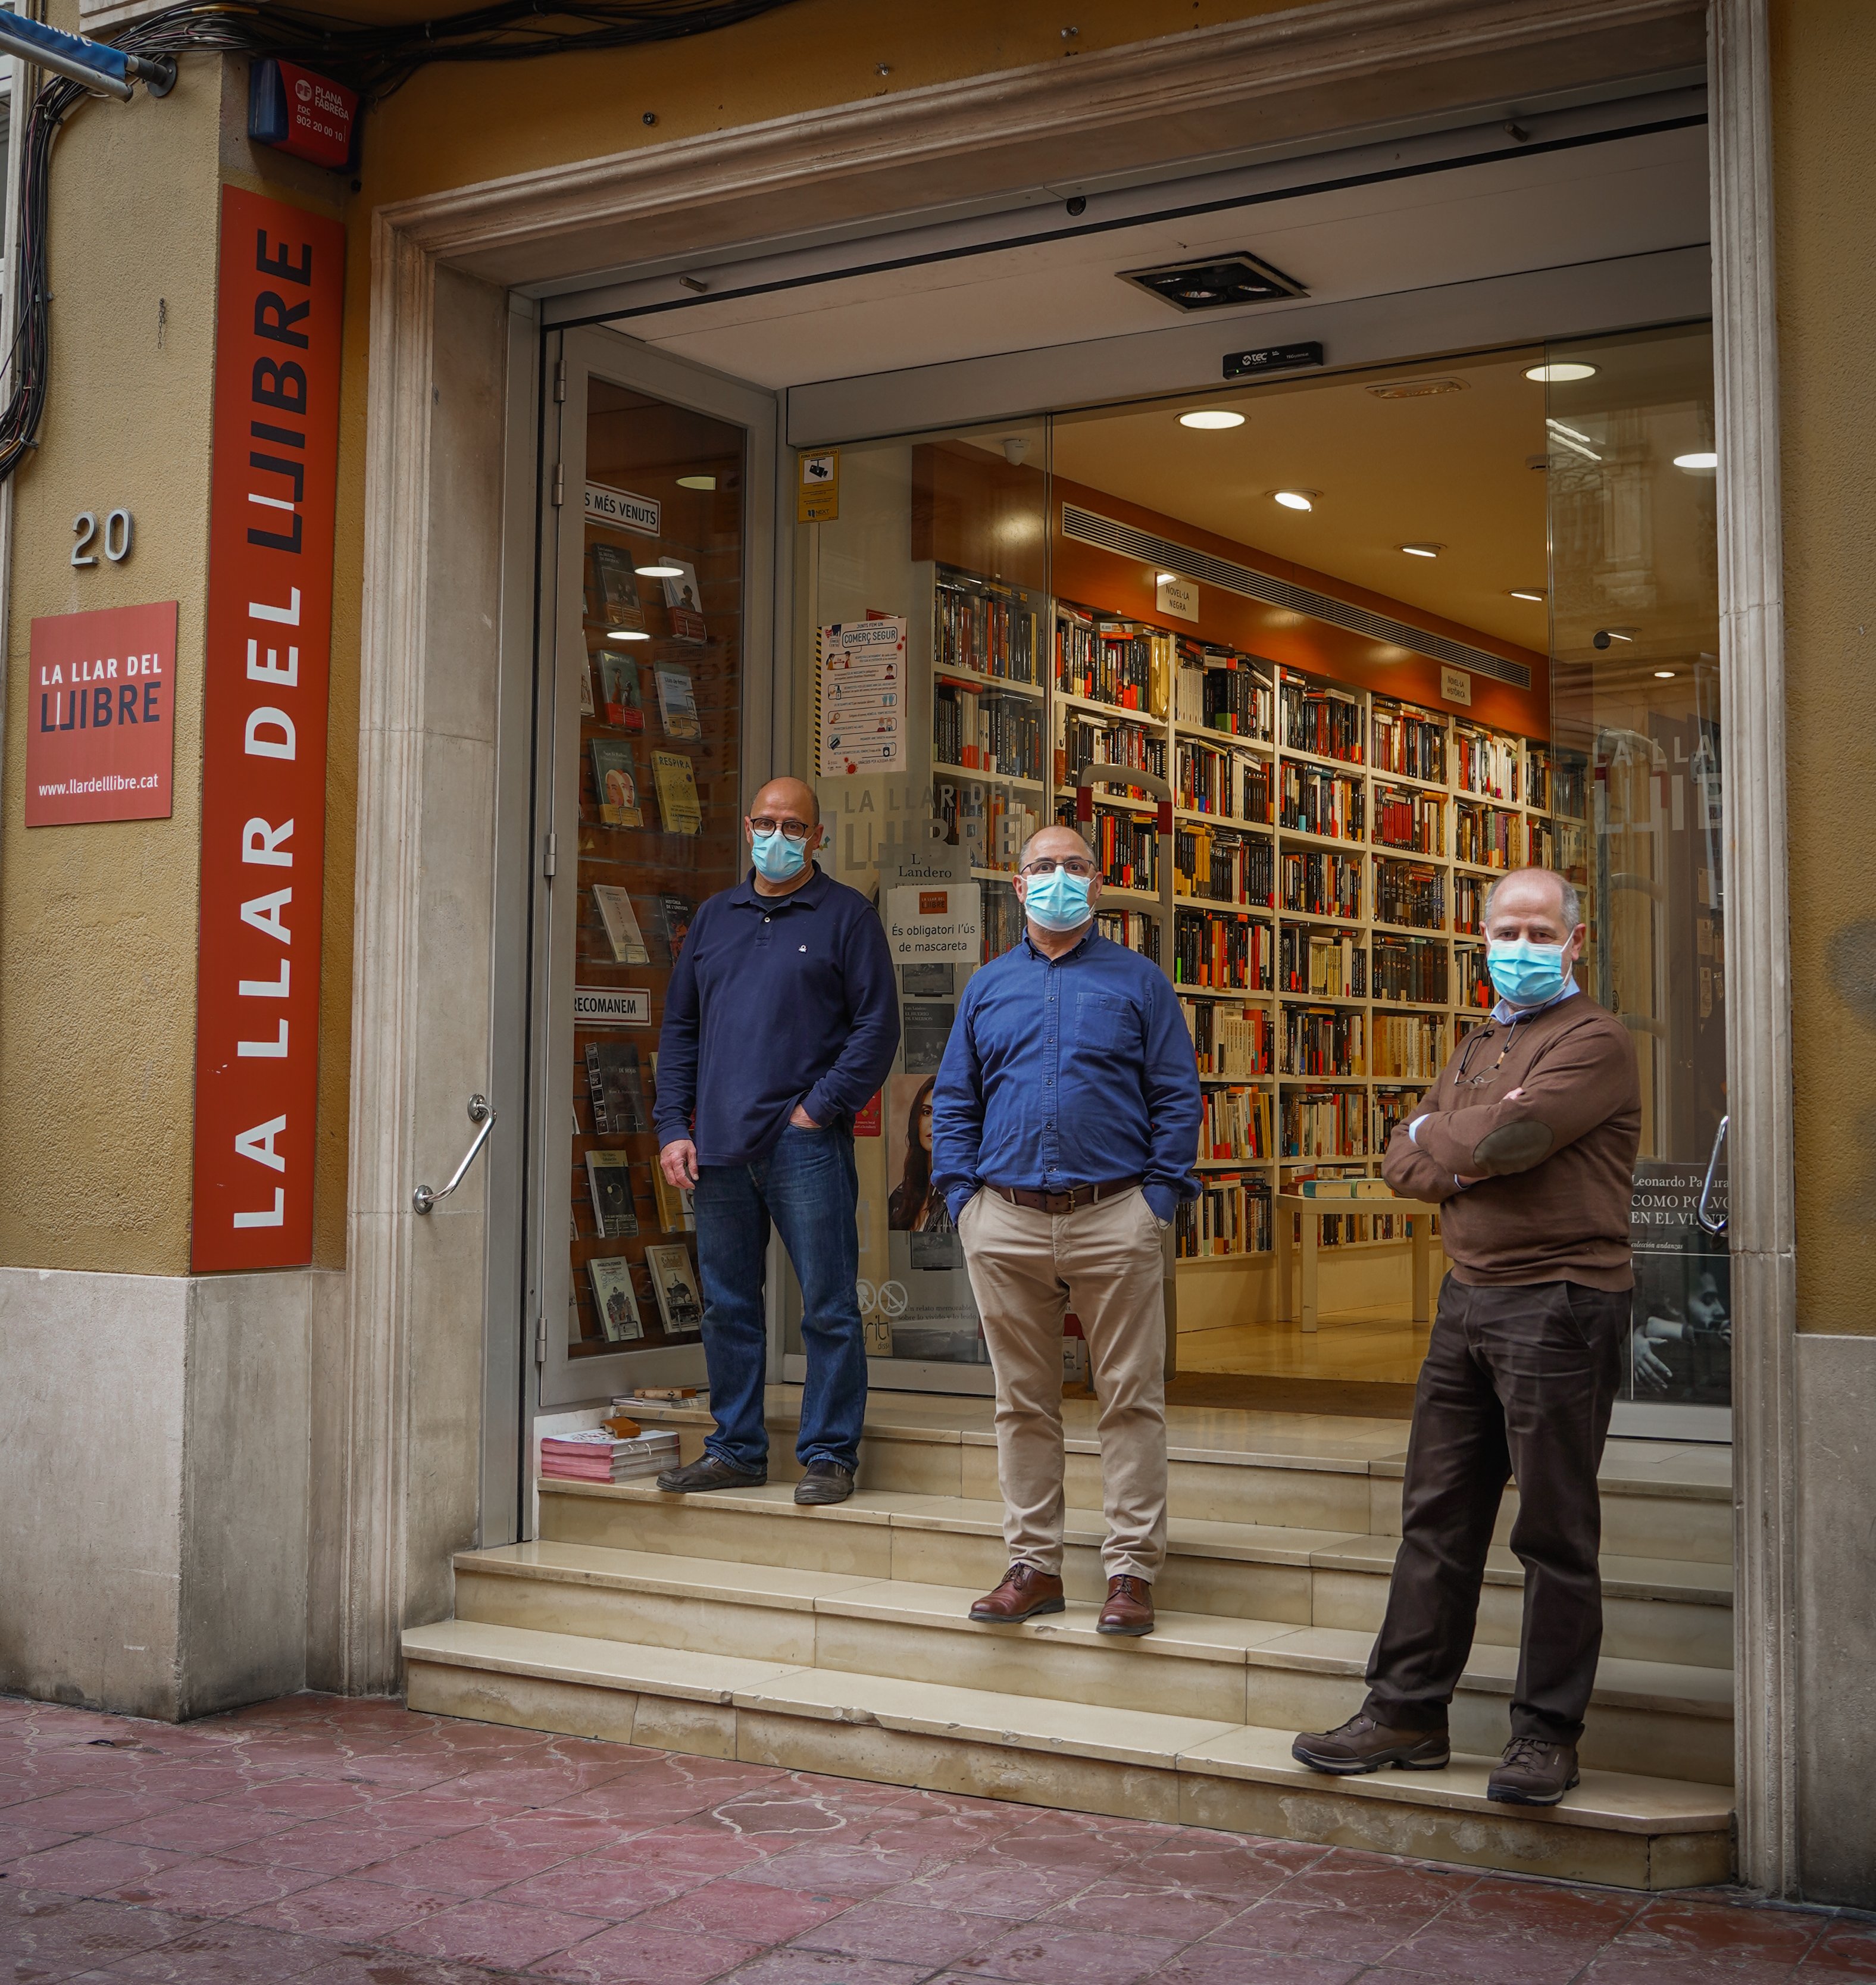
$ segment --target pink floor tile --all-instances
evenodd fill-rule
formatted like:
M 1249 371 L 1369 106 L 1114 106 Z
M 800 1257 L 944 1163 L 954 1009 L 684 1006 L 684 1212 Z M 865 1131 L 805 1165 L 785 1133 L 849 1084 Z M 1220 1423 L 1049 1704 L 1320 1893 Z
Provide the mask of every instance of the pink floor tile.
M 1380 1981 L 1381 1974 L 1356 1963 L 1297 1954 L 1263 1952 L 1201 1943 L 1188 1947 L 1160 1972 L 1154 1973 L 1146 1985 L 1352 1985 L 1355 1980 Z M 1471 1985 L 1470 1980 L 1458 1973 L 1454 1985 Z
M 1582 1888 L 1535 1880 L 1487 1876 L 1446 1906 L 1438 1920 L 1441 1927 L 1460 1926 L 1492 1932 L 1540 1930 L 1557 1935 L 1600 1941 L 1616 1935 L 1648 1906 L 1649 1896 L 1603 1889 Z
M 1599 1940 L 1560 1937 L 1542 1930 L 1492 1934 L 1448 1926 L 1444 1917 L 1398 1945 L 1386 1957 L 1390 1970 L 1465 1980 L 1467 1985 L 1567 1985 L 1595 1958 L 1602 1946 Z
M 1334 1906 L 1307 1896 L 1294 1897 L 1288 1886 L 1253 1906 L 1212 1933 L 1209 1941 L 1235 1947 L 1310 1953 L 1326 1957 L 1381 1963 L 1426 1926 L 1432 1913 L 1421 1905 L 1397 1910 Z
M 846 1845 L 837 1839 L 820 1845 L 801 1846 L 753 1866 L 744 1872 L 743 1879 L 787 1888 L 860 1896 L 873 1895 L 918 1878 L 941 1862 L 931 1856 L 877 1849 L 867 1840 Z
M 973 1913 L 1025 1920 L 1041 1916 L 1086 1886 L 1061 1869 L 993 1862 L 983 1855 L 952 1863 L 884 1893 L 883 1899 L 912 1906 L 963 1909 Z
M 181 1863 L 140 1883 L 140 1893 L 133 1896 L 128 1885 L 113 1891 L 120 1899 L 145 1901 L 158 1908 L 199 1916 L 226 1917 L 238 1916 L 257 1906 L 315 1884 L 320 1877 L 300 1869 L 251 1866 L 218 1857 L 203 1857 Z
M 599 1920 L 571 1913 L 520 1906 L 495 1899 L 482 1899 L 457 1904 L 425 1917 L 384 1939 L 388 1946 L 418 1955 L 482 1964 L 495 1969 L 516 1970 L 600 1933 L 611 1933 Z
M 911 1963 L 946 1964 L 988 1946 L 1007 1933 L 1008 1924 L 996 1917 L 935 1908 L 911 1906 L 877 1898 L 834 1916 L 794 1938 L 797 1946 Z
M 8 1883 L 29 1888 L 50 1889 L 73 1895 L 105 1896 L 128 1885 L 143 1885 L 170 1869 L 189 1865 L 195 1857 L 161 1849 L 96 1838 L 81 1838 L 12 1862 L 8 1869 Z
M 1252 1900 L 1323 1861 L 1330 1850 L 1313 1845 L 1196 1832 L 1162 1843 L 1135 1857 L 1121 1872 L 1120 1879 L 1146 1886 L 1161 1884 Z
M 790 1947 L 760 1956 L 718 1981 L 718 1985 L 924 1985 L 929 1976 L 927 1967 L 856 1958 Z
M 573 1857 L 579 1850 L 573 1839 L 542 1837 L 526 1846 L 498 1837 L 492 1829 L 484 1828 L 431 1841 L 379 1862 L 373 1868 L 373 1879 L 387 1883 L 407 1885 L 465 1897 L 482 1895 L 538 1873 Z
M 59 1895 L 47 1891 L 0 1896 L 0 1944 L 19 1980 L 66 1977 L 86 1969 L 109 1967 L 169 1938 L 172 1924 L 153 1912 Z
M 327 1956 L 326 1947 L 308 1940 L 232 1922 L 194 1923 L 172 1919 L 178 1933 L 170 1940 L 113 1967 L 109 1976 L 124 1985 L 250 1985 L 296 1977 Z
M 1827 1920 L 1817 1940 L 1805 1957 L 1800 1971 L 1800 1978 L 1808 1980 L 1819 1976 L 1876 1979 L 1876 1925 L 1834 1925 Z
M 1190 1889 L 1146 1886 L 1130 1878 L 1130 1874 L 1099 1881 L 1050 1910 L 1044 1920 L 1052 1924 L 1080 1930 L 1135 1936 L 1170 1937 L 1179 1941 L 1192 1941 L 1206 1936 L 1243 1912 L 1243 1900 L 1224 1899 Z
M 223 1858 L 250 1866 L 291 1868 L 327 1877 L 357 1872 L 428 1844 L 434 1837 L 421 1830 L 362 1823 L 363 1816 L 349 1816 L 293 1825 L 223 1849 Z
M 183 1799 L 133 1787 L 93 1785 L 53 1792 L 12 1808 L 11 1813 L 22 1822 L 76 1834 L 104 1833 L 188 1802 Z
M 761 1946 L 726 1938 L 645 1929 L 636 1922 L 603 1929 L 599 1934 L 535 1963 L 530 1969 L 537 1975 L 582 1981 L 582 1985 L 702 1985 L 757 1953 Z
M 450 1904 L 450 1899 L 423 1891 L 384 1886 L 358 1877 L 342 1877 L 305 1888 L 247 1911 L 242 1921 L 327 1942 L 374 1943 Z
M 1791 1964 L 1800 1960 L 1816 1940 L 1822 1924 L 1816 1916 L 1794 1912 L 1749 1909 L 1723 1903 L 1655 1901 L 1646 1905 L 1614 1940 L 1613 1951 L 1629 1951 L 1639 1955 L 1710 1957 Z
M 0 1822 L 0 1865 L 63 1844 L 76 1837 L 71 1832 L 27 1823 Z M 22 1813 L 25 1809 L 13 1809 Z
M 221 1853 L 238 1846 L 265 1839 L 292 1824 L 285 1815 L 257 1813 L 214 1802 L 191 1803 L 166 1809 L 112 1829 L 106 1837 L 119 1841 L 193 1854 Z
M 760 1946 L 797 1937 L 853 1906 L 852 1897 L 784 1889 L 719 1878 L 636 1916 L 637 1927 L 729 1939 Z
M 965 1977 L 1032 1981 L 1036 1985 L 1133 1985 L 1163 1969 L 1178 1952 L 1178 1943 L 1170 1940 L 1124 1937 L 1062 1930 L 1040 1923 L 1006 1929 L 988 1946 L 951 1967 Z

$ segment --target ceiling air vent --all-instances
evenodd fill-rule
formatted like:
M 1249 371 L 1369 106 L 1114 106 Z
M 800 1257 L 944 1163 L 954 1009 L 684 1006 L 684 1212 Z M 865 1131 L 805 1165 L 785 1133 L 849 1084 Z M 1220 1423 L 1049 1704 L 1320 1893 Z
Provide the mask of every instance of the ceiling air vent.
M 1193 312 L 1306 295 L 1303 286 L 1248 253 L 1236 253 L 1224 257 L 1121 272 L 1122 279 L 1146 290 L 1184 312 Z

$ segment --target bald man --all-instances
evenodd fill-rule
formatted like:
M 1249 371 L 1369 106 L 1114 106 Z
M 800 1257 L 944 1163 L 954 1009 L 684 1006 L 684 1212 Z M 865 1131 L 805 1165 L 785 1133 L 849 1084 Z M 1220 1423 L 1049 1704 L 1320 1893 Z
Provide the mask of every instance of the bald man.
M 801 781 L 781 778 L 758 791 L 744 824 L 753 865 L 741 884 L 706 898 L 692 922 L 667 991 L 660 1040 L 655 1125 L 664 1177 L 676 1188 L 693 1188 L 704 1308 L 703 1334 L 715 1426 L 700 1459 L 658 1477 L 666 1492 L 692 1493 L 758 1486 L 767 1481 L 765 1262 L 771 1228 L 780 1232 L 801 1288 L 807 1371 L 797 1443 L 798 1503 L 837 1503 L 851 1494 L 867 1395 L 867 1369 L 856 1291 L 858 1265 L 853 1118 L 883 1083 L 898 1043 L 899 1025 L 891 961 L 882 926 L 868 898 L 824 874 L 812 856 L 825 838 L 815 794 Z

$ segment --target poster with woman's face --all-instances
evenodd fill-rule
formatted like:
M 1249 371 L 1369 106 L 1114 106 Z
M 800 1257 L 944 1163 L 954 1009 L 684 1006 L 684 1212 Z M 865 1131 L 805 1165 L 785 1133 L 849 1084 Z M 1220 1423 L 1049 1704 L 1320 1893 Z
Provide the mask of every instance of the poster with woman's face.
M 935 1076 L 929 1073 L 896 1073 L 888 1079 L 887 1102 L 888 1227 L 893 1231 L 912 1233 L 928 1231 L 935 1216 L 949 1226 L 941 1200 L 931 1185 L 932 1099 Z

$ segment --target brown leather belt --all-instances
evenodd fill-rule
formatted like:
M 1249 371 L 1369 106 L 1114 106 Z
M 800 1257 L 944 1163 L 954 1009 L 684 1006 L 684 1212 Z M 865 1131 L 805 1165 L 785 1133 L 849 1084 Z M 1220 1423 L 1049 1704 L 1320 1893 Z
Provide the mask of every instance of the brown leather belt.
M 1057 1215 L 1133 1190 L 1142 1184 L 1141 1177 L 1136 1176 L 1118 1180 L 1080 1186 L 1063 1191 L 1051 1193 L 1024 1188 L 992 1184 L 988 1188 L 1013 1205 Z

